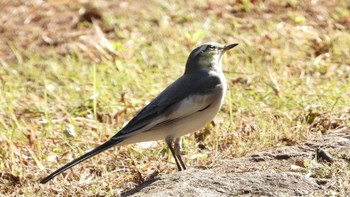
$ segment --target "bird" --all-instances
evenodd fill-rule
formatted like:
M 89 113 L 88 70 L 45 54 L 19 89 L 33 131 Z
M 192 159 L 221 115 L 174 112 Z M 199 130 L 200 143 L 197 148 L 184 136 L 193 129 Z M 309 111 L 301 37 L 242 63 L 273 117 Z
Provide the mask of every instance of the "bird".
M 166 88 L 155 98 L 141 110 L 118 132 L 107 141 L 94 149 L 88 152 L 58 169 L 40 181 L 40 183 L 44 184 L 68 169 L 116 145 L 120 146 L 142 142 L 164 140 L 169 148 L 174 158 L 178 171 L 186 170 L 186 167 L 181 157 L 181 137 L 203 128 L 209 122 L 214 118 L 219 111 L 223 103 L 227 88 L 226 79 L 222 69 L 222 58 L 224 53 L 238 45 L 238 43 L 223 45 L 216 42 L 208 42 L 197 47 L 189 54 L 185 67 L 184 74 Z

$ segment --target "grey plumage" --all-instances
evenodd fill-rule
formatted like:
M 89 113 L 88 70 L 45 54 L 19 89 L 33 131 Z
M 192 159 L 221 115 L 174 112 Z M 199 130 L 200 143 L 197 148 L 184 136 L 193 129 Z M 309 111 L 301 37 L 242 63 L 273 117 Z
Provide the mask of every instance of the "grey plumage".
M 201 45 L 192 51 L 187 61 L 184 75 L 179 78 L 162 92 L 150 103 L 145 107 L 124 127 L 108 141 L 98 147 L 60 168 L 42 180 L 41 183 L 45 183 L 64 171 L 93 156 L 116 145 L 123 145 L 146 141 L 165 140 L 171 151 L 175 159 L 178 169 L 182 170 L 186 169 L 180 155 L 181 149 L 181 136 L 188 134 L 201 128 L 208 122 L 213 119 L 221 107 L 226 91 L 226 80 L 221 67 L 221 59 L 224 52 L 238 45 L 234 44 L 224 46 L 214 42 Z

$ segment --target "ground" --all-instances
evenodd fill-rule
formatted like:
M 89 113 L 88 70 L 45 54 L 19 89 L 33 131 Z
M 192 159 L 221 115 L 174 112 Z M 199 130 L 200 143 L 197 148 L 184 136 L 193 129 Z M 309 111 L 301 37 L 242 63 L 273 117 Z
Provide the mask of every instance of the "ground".
M 246 156 L 228 160 L 221 160 L 219 166 L 211 169 L 191 169 L 174 174 L 163 176 L 148 180 L 137 187 L 123 194 L 122 196 L 178 196 L 236 196 L 241 195 L 252 196 L 301 196 L 306 195 L 311 196 L 338 195 L 337 190 L 340 184 L 344 183 L 350 174 L 348 169 L 350 149 L 350 132 L 349 128 L 343 128 L 332 132 L 325 136 L 320 137 L 301 143 L 291 146 L 283 146 L 276 148 L 266 150 L 262 152 L 251 153 Z M 330 159 L 321 154 L 317 154 L 317 149 L 328 155 Z M 329 172 L 331 168 L 339 169 L 334 174 Z M 348 190 L 344 188 L 344 194 L 348 194 Z
M 7 196 L 47 196 L 51 195 L 76 196 L 160 195 L 166 193 L 176 196 L 183 195 L 252 195 L 281 196 L 310 195 L 314 196 L 333 195 L 345 196 L 350 194 L 349 163 L 350 80 L 350 3 L 346 0 L 331 1 L 321 0 L 287 0 L 177 1 L 173 3 L 162 1 L 86 1 L 50 0 L 46 1 L 2 0 L 0 7 L 0 146 L 0 194 Z M 190 170 L 177 172 L 172 157 L 164 142 L 117 147 L 99 155 L 77 166 L 44 185 L 37 183 L 40 179 L 71 160 L 107 140 L 115 133 L 138 111 L 163 89 L 182 74 L 187 56 L 194 47 L 208 41 L 227 43 L 239 42 L 239 46 L 225 55 L 223 62 L 229 88 L 223 108 L 214 120 L 203 129 L 183 139 L 183 157 Z

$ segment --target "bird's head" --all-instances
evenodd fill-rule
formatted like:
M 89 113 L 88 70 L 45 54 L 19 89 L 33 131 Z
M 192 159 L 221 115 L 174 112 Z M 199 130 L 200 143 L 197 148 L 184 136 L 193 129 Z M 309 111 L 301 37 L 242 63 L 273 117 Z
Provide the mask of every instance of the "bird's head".
M 223 54 L 227 51 L 233 48 L 238 45 L 237 43 L 226 45 L 222 45 L 218 43 L 214 42 L 209 42 L 211 43 L 206 43 L 194 49 L 190 54 L 187 61 L 186 65 L 185 74 L 187 74 L 198 71 L 199 70 L 221 70 L 221 62 Z

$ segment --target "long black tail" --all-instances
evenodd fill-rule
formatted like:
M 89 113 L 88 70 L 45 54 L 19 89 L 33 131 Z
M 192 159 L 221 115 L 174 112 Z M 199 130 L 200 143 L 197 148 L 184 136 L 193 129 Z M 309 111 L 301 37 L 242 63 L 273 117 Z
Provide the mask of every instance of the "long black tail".
M 89 152 L 74 160 L 55 171 L 51 174 L 42 180 L 41 179 L 40 183 L 45 184 L 46 183 L 61 173 L 74 166 L 96 155 L 116 145 L 122 141 L 124 140 L 122 139 L 115 140 L 111 139 L 110 140 L 101 145 Z

